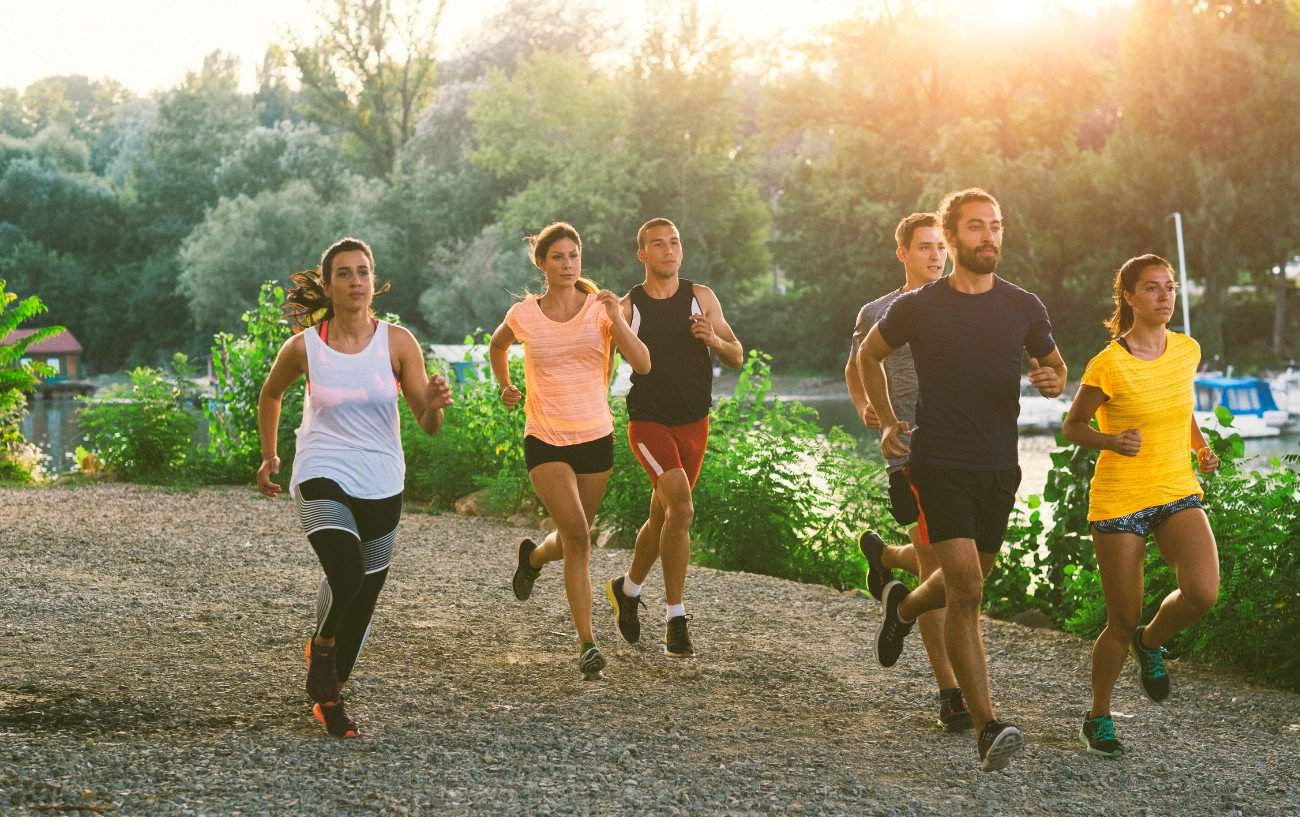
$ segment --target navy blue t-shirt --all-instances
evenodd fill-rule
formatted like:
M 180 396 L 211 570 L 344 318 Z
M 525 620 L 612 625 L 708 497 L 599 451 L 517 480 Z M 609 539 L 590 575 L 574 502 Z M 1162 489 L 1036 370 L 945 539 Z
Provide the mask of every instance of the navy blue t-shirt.
M 1055 350 L 1049 317 L 1039 297 L 997 277 L 988 293 L 968 294 L 955 290 L 946 277 L 904 294 L 894 301 L 878 325 L 883 340 L 894 349 L 910 343 L 919 383 L 916 424 L 911 440 L 911 462 L 974 471 L 1006 470 L 1016 467 L 1020 383 L 1025 351 L 1040 359 Z

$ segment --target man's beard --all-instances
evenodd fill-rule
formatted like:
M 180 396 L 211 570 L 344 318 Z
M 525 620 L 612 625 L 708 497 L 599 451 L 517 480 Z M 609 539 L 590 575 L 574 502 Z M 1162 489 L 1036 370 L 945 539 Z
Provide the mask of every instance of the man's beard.
M 1000 258 L 1000 250 L 992 245 L 987 244 L 974 248 L 969 248 L 958 243 L 957 247 L 958 263 L 964 268 L 979 275 L 988 275 L 995 272 Z M 986 248 L 990 248 L 994 250 L 993 256 L 979 256 L 979 251 Z

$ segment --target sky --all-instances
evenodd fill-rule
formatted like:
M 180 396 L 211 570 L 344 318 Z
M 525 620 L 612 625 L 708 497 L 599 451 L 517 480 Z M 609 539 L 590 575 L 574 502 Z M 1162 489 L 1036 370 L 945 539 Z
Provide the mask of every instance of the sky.
M 291 31 L 305 36 L 313 30 L 316 4 L 311 0 L 47 0 L 0 0 L 0 28 L 5 38 L 0 53 L 0 87 L 22 88 L 42 77 L 61 74 L 84 74 L 94 79 L 113 78 L 139 94 L 175 87 L 187 72 L 199 69 L 204 56 L 217 49 L 240 56 L 245 90 L 253 90 L 255 69 L 270 42 L 284 42 Z M 743 37 L 762 37 L 784 32 L 796 36 L 826 22 L 853 14 L 864 7 L 875 7 L 877 0 L 698 0 L 705 19 L 716 18 L 725 31 Z M 456 44 L 506 4 L 505 0 L 449 0 L 439 37 L 444 56 L 454 55 Z M 601 5 L 629 23 L 643 18 L 648 0 L 602 0 Z

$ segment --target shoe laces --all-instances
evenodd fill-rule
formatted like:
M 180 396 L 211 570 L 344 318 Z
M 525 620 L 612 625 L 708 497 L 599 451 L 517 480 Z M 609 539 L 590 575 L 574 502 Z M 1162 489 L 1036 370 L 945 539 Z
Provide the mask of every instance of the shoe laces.
M 1166 675 L 1164 661 L 1167 650 L 1163 645 L 1157 648 L 1151 649 L 1146 648 L 1139 643 L 1137 644 L 1142 660 L 1143 672 L 1148 678 L 1159 678 Z
M 1117 739 L 1112 718 L 1107 715 L 1103 715 L 1087 720 L 1091 726 L 1091 736 L 1095 741 L 1100 742 L 1117 741 Z

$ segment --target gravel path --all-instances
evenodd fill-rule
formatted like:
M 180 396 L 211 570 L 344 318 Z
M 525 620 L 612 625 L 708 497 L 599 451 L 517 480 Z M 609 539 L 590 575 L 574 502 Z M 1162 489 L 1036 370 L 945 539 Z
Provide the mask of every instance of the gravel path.
M 207 489 L 192 493 L 109 484 L 75 489 L 0 489 L 0 815 L 90 814 L 757 815 L 1300 815 L 1300 695 L 1251 686 L 1233 676 L 1174 662 L 1175 696 L 1161 707 L 1144 700 L 1127 672 L 1116 695 L 1119 728 L 1133 755 L 1119 763 L 1087 757 L 1074 740 L 1086 692 L 1088 645 L 1073 637 L 991 620 L 985 624 L 997 701 L 1029 738 L 1025 754 L 1004 773 L 980 773 L 971 735 L 947 735 L 932 727 L 932 689 L 919 639 L 911 639 L 897 668 L 878 668 L 869 646 L 879 613 L 874 600 L 766 577 L 695 569 L 687 587 L 698 659 L 674 662 L 658 654 L 655 626 L 641 648 L 618 641 L 603 596 L 597 596 L 597 632 L 611 660 L 607 682 L 581 682 L 558 568 L 547 568 L 528 604 L 515 603 L 508 588 L 518 530 L 482 519 L 409 514 L 402 521 L 396 565 L 380 602 L 374 635 L 349 686 L 351 709 L 365 736 L 345 743 L 326 738 L 311 718 L 302 688 L 301 646 L 308 631 L 318 569 L 287 500 L 263 500 L 249 490 Z M 622 571 L 627 552 L 598 550 L 592 558 L 596 582 Z M 651 620 L 663 609 L 657 572 L 646 587 Z

